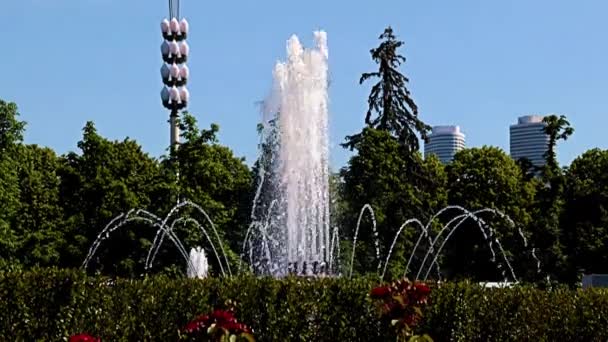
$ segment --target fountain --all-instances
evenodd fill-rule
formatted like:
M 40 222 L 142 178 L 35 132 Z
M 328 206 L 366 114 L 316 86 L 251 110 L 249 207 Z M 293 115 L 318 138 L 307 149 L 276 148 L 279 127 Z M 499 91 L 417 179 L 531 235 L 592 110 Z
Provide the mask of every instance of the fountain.
M 247 261 L 250 270 L 257 274 L 279 277 L 291 274 L 309 276 L 339 275 L 340 243 L 339 231 L 336 227 L 330 232 L 329 212 L 328 119 L 328 54 L 326 32 L 320 31 L 314 33 L 315 48 L 305 49 L 295 35 L 287 41 L 287 60 L 276 64 L 273 74 L 272 91 L 263 103 L 262 144 L 257 189 L 251 210 L 251 224 L 245 235 L 238 273 L 243 271 L 242 264 Z M 466 220 L 474 221 L 488 244 L 492 260 L 502 272 L 503 278 L 518 281 L 515 272 L 492 228 L 480 215 L 491 214 L 505 220 L 515 228 L 515 223 L 506 215 L 494 209 L 470 211 L 458 206 L 448 206 L 432 216 L 426 224 L 415 218 L 408 220 L 398 229 L 383 263 L 381 255 L 373 208 L 367 204 L 361 208 L 354 235 L 348 275 L 352 276 L 358 236 L 363 216 L 367 212 L 371 218 L 377 264 L 375 270 L 381 278 L 385 277 L 392 252 L 403 230 L 410 225 L 420 228 L 420 233 L 406 265 L 404 276 L 408 275 L 416 250 L 424 243 L 428 243 L 428 249 L 413 279 L 427 279 L 434 268 L 437 272 L 437 278 L 441 278 L 438 258 L 446 243 Z M 145 210 L 132 210 L 115 218 L 100 233 L 91 247 L 82 265 L 86 269 L 102 242 L 118 229 L 132 222 L 143 222 L 158 229 L 145 261 L 145 270 L 151 269 L 161 246 L 167 238 L 174 244 L 187 265 L 187 275 L 196 279 L 208 276 L 208 264 L 204 250 L 200 247 L 191 250 L 189 256 L 183 244 L 175 234 L 173 229 L 180 224 L 192 224 L 198 228 L 207 243 L 207 249 L 217 262 L 218 273 L 224 276 L 232 275 L 229 261 L 216 228 L 203 208 L 187 200 L 174 206 L 163 219 Z M 430 230 L 431 224 L 447 211 L 458 211 L 434 237 Z M 185 207 L 200 214 L 207 227 L 193 217 L 182 214 Z M 531 253 L 540 272 L 540 263 L 532 247 Z M 502 263 L 496 259 L 495 245 L 502 256 Z M 527 241 L 520 228 L 519 233 L 527 249 Z
M 447 242 L 465 221 L 472 220 L 476 225 L 486 241 L 491 254 L 491 260 L 501 272 L 505 282 L 509 281 L 518 282 L 516 274 L 499 239 L 495 235 L 493 228 L 480 215 L 491 214 L 506 221 L 510 225 L 517 228 L 524 248 L 528 249 L 536 264 L 538 274 L 542 268 L 534 248 L 530 248 L 523 232 L 508 216 L 498 210 L 486 208 L 475 211 L 470 211 L 459 206 L 447 206 L 433 215 L 425 225 L 419 219 L 410 219 L 403 223 L 396 233 L 383 263 L 378 242 L 376 224 L 372 207 L 366 204 L 361 209 L 353 238 L 353 246 L 356 246 L 363 215 L 367 212 L 371 219 L 377 263 L 375 269 L 381 279 L 385 277 L 393 250 L 403 230 L 410 224 L 420 228 L 420 234 L 409 257 L 403 277 L 409 274 L 412 279 L 427 279 L 433 268 L 437 271 L 437 279 L 441 279 L 440 267 L 437 260 Z M 107 224 L 98 235 L 91 247 L 83 264 L 83 268 L 87 268 L 100 246 L 113 232 L 134 222 L 147 224 L 158 229 L 145 262 L 146 270 L 151 269 L 161 246 L 167 236 L 177 249 L 187 266 L 187 276 L 194 278 L 202 278 L 207 276 L 209 267 L 204 250 L 200 247 L 191 250 L 189 256 L 181 240 L 175 235 L 174 230 L 178 224 L 193 224 L 200 230 L 217 262 L 219 274 L 223 276 L 232 275 L 231 268 L 218 232 L 206 212 L 200 206 L 188 201 L 175 205 L 163 219 L 143 209 L 131 210 L 116 217 Z M 270 215 L 278 202 L 274 200 L 271 204 L 264 222 L 253 222 L 247 232 L 243 246 L 244 252 L 241 256 L 241 265 L 246 253 L 253 270 L 273 270 L 270 266 L 274 266 L 270 245 L 279 246 L 279 242 L 268 233 L 274 215 Z M 321 263 L 304 261 L 300 263 L 289 263 L 287 269 L 280 272 L 270 273 L 275 276 L 294 274 L 308 276 L 337 275 L 333 267 L 324 267 Z M 340 257 L 338 228 L 334 228 L 329 245 L 328 266 L 338 263 Z M 434 237 L 429 228 L 440 216 L 449 211 L 459 211 L 441 229 Z M 429 247 L 416 271 L 410 268 L 416 251 L 426 239 Z M 201 214 L 211 230 L 212 235 L 196 218 L 188 216 L 180 216 L 180 211 L 186 208 L 193 209 L 195 213 Z M 352 277 L 356 248 L 352 248 L 348 276 Z M 252 235 L 260 234 L 262 248 L 258 249 L 252 243 Z M 263 256 L 257 259 L 253 254 L 258 250 L 263 251 Z M 496 259 L 497 253 L 494 246 L 498 247 L 501 260 Z M 242 272 L 241 266 L 238 273 Z
M 493 228 L 489 225 L 479 216 L 483 214 L 489 213 L 507 221 L 510 226 L 517 229 L 522 241 L 524 248 L 528 249 L 528 242 L 521 228 L 517 226 L 509 216 L 496 209 L 485 208 L 472 212 L 460 206 L 451 205 L 440 210 L 430 218 L 425 226 L 417 219 L 412 219 L 408 220 L 399 228 L 391 245 L 384 264 L 384 268 L 381 275 L 382 280 L 385 276 L 388 264 L 394 247 L 403 229 L 410 224 L 415 224 L 421 228 L 421 232 L 408 260 L 403 276 L 406 276 L 415 253 L 423 238 L 427 238 L 429 243 L 429 248 L 423 259 L 414 279 L 421 279 L 420 277 L 425 268 L 427 260 L 432 257 L 431 263 L 422 279 L 427 280 L 434 265 L 440 278 L 440 268 L 437 262 L 438 257 L 446 244 L 450 238 L 465 221 L 471 220 L 476 224 L 488 245 L 491 253 L 491 261 L 495 264 L 501 272 L 505 282 L 511 278 L 514 282 L 518 281 L 514 270 L 499 239 L 495 235 Z M 432 240 L 429 230 L 432 223 L 439 217 L 446 212 L 456 210 L 460 213 L 449 220 L 442 228 L 436 236 Z M 536 254 L 535 248 L 530 248 L 530 256 L 535 260 L 537 273 L 541 272 L 541 263 Z M 496 253 L 493 244 L 497 245 L 501 254 L 504 264 L 496 260 Z M 442 241 L 439 247 L 435 252 L 435 247 L 439 241 Z M 449 233 L 441 240 L 445 231 Z M 352 274 L 352 260 L 350 273 Z M 381 264 L 379 260 L 378 269 Z M 506 269 L 510 272 L 507 274 Z
M 254 258 L 267 264 L 265 268 L 258 268 L 259 272 L 280 276 L 290 273 L 305 274 L 323 274 L 329 272 L 331 255 L 330 247 L 332 238 L 329 225 L 328 104 L 328 54 L 326 32 L 320 31 L 314 33 L 315 48 L 305 49 L 295 35 L 287 41 L 287 60 L 276 64 L 273 74 L 273 85 L 271 93 L 264 102 L 263 111 L 264 135 L 273 148 L 268 170 L 261 170 L 261 177 L 267 176 L 272 204 L 266 218 L 255 218 L 255 210 L 252 218 L 263 231 L 262 236 L 257 242 L 259 248 L 253 248 Z M 259 196 L 255 197 L 254 206 L 258 204 Z
M 110 237 L 112 233 L 134 222 L 143 223 L 158 229 L 145 261 L 145 270 L 151 269 L 160 248 L 167 236 L 177 249 L 187 265 L 187 269 L 188 273 L 198 274 L 198 265 L 189 257 L 183 244 L 173 231 L 177 224 L 193 224 L 201 231 L 214 255 L 218 264 L 220 274 L 224 276 L 232 274 L 231 268 L 221 240 L 215 226 L 205 211 L 198 205 L 189 201 L 185 201 L 175 205 L 163 219 L 154 214 L 142 209 L 135 210 L 133 209 L 114 218 L 106 225 L 98 235 L 90 248 L 82 265 L 83 269 L 87 268 L 102 243 Z M 210 235 L 206 228 L 199 221 L 192 217 L 187 216 L 179 217 L 180 211 L 186 208 L 189 208 L 202 215 L 205 220 L 209 225 L 214 235 Z M 219 245 L 220 251 L 218 252 L 216 245 Z M 224 257 L 220 257 L 220 253 Z

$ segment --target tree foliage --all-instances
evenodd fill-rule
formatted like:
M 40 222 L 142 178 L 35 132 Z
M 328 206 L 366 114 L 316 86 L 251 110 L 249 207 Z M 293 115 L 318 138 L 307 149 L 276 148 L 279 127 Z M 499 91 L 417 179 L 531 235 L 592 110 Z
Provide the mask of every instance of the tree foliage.
M 393 240 L 403 223 L 409 218 L 422 218 L 426 216 L 440 205 L 445 203 L 445 175 L 442 165 L 434 159 L 425 162 L 418 152 L 419 146 L 418 135 L 425 139 L 430 128 L 418 118 L 418 109 L 407 86 L 409 79 L 397 69 L 407 60 L 397 50 L 405 44 L 398 39 L 389 25 L 379 38 L 381 42 L 379 46 L 370 51 L 372 59 L 378 66 L 378 71 L 361 74 L 360 84 L 377 78 L 377 82 L 372 86 L 368 99 L 368 110 L 365 117 L 365 127 L 361 133 L 346 137 L 346 141 L 342 146 L 358 152 L 340 173 L 344 181 L 342 198 L 351 218 L 340 223 L 346 226 L 347 236 L 354 237 L 359 209 L 368 203 L 375 210 L 382 256 L 387 255 Z M 418 232 L 413 227 L 406 227 L 399 236 L 400 242 L 393 251 L 394 261 L 389 272 L 403 272 L 409 254 L 404 251 L 411 250 Z M 357 261 L 362 265 L 369 265 L 375 254 L 370 228 L 371 221 L 365 219 L 359 240 L 368 242 L 355 246 L 345 245 L 346 249 L 359 248 L 361 256 Z
M 254 206 L 253 211 L 253 217 L 257 220 L 263 220 L 268 216 L 271 205 L 275 198 L 277 182 L 275 178 L 275 170 L 279 167 L 276 158 L 279 151 L 279 134 L 277 124 L 277 119 L 271 119 L 267 123 L 258 125 L 257 130 L 260 137 L 260 141 L 258 145 L 259 156 L 252 167 L 253 183 L 253 188 L 254 192 L 252 195 L 251 202 Z
M 401 144 L 405 146 L 407 152 L 419 151 L 418 133 L 425 140 L 430 128 L 418 118 L 418 108 L 411 96 L 407 86 L 409 79 L 397 70 L 407 59 L 396 51 L 405 44 L 394 35 L 393 30 L 389 25 L 379 38 L 382 42 L 379 46 L 370 51 L 373 61 L 379 66 L 377 71 L 362 74 L 360 80 L 361 84 L 369 80 L 378 79 L 377 83 L 373 85 L 368 100 L 368 109 L 365 119 L 365 123 L 369 127 L 388 132 L 399 140 Z M 361 133 L 347 138 L 347 142 L 343 146 L 353 149 L 361 137 Z M 375 113 L 376 117 L 372 117 Z
M 574 128 L 571 127 L 569 122 L 564 115 L 558 116 L 554 115 L 550 115 L 543 118 L 545 125 L 544 132 L 549 136 L 548 148 L 545 154 L 546 166 L 551 171 L 555 172 L 558 168 L 556 149 L 557 142 L 560 140 L 567 140 L 574 132 Z
M 87 251 L 103 227 L 119 214 L 134 208 L 143 208 L 153 210 L 152 205 L 157 199 L 150 196 L 158 187 L 162 186 L 163 180 L 160 176 L 157 162 L 146 154 L 136 142 L 127 138 L 122 141 L 111 141 L 100 136 L 93 123 L 89 122 L 84 126 L 82 139 L 78 144 L 80 154 L 72 152 L 61 158 L 62 165 L 59 171 L 61 181 L 60 193 L 63 203 L 66 222 L 70 229 L 68 254 L 73 263 L 65 262 L 69 265 L 78 266 L 84 259 Z M 132 275 L 141 270 L 141 261 L 154 234 L 153 230 L 144 225 L 134 224 L 120 229 L 104 244 L 98 255 L 99 269 L 112 273 Z
M 561 232 L 568 264 L 568 273 L 565 278 L 575 282 L 578 272 L 583 271 L 587 273 L 608 273 L 608 150 L 593 149 L 588 151 L 573 161 L 566 175 L 566 184 L 564 198 L 564 211 L 562 217 L 562 225 Z
M 212 124 L 208 130 L 199 130 L 195 118 L 186 112 L 182 118 L 181 126 L 183 141 L 175 153 L 174 160 L 179 167 L 179 195 L 181 200 L 188 200 L 198 204 L 208 213 L 212 221 L 219 227 L 223 227 L 222 231 L 227 241 L 234 250 L 238 250 L 244 237 L 247 223 L 249 219 L 250 199 L 252 184 L 252 175 L 243 158 L 236 158 L 230 148 L 219 145 L 217 135 L 220 126 Z M 198 240 L 202 240 L 201 232 L 197 230 L 194 234 Z M 171 167 L 171 160 L 165 160 L 163 167 Z M 204 222 L 203 217 L 196 217 L 200 222 Z M 204 228 L 211 229 L 207 223 Z
M 536 169 L 537 179 L 531 179 L 537 189 L 535 198 L 534 211 L 535 220 L 531 223 L 530 228 L 532 232 L 532 242 L 537 249 L 540 258 L 543 264 L 546 275 L 553 278 L 559 277 L 558 273 L 564 269 L 564 258 L 560 236 L 560 218 L 563 214 L 563 202 L 565 178 L 563 170 L 559 166 L 556 153 L 557 143 L 561 140 L 565 141 L 573 134 L 574 130 L 564 115 L 558 116 L 550 115 L 543 118 L 545 126 L 544 132 L 548 137 L 548 144 L 545 156 L 545 166 Z
M 0 100 L 0 155 L 4 155 L 17 145 L 22 142 L 25 128 L 25 122 L 17 120 L 19 115 L 16 103 L 10 103 Z
M 77 144 L 79 151 L 57 156 L 52 150 L 22 143 L 24 124 L 18 120 L 17 105 L 0 102 L 0 144 L 2 151 L 0 157 L 0 268 L 13 267 L 10 265 L 80 267 L 89 248 L 100 232 L 114 217 L 131 209 L 144 209 L 163 217 L 180 200 L 190 200 L 199 204 L 209 212 L 220 234 L 237 245 L 246 224 L 247 199 L 251 192 L 251 175 L 242 158 L 235 158 L 229 148 L 219 145 L 216 135 L 219 129 L 215 124 L 208 130 L 198 130 L 194 116 L 185 113 L 181 122 L 183 143 L 174 154 L 157 160 L 144 152 L 139 144 L 133 140 L 111 141 L 101 136 L 91 121 L 84 126 L 82 139 Z M 92 269 L 107 274 L 133 276 L 142 273 L 145 259 L 157 229 L 144 224 L 130 223 L 115 231 L 101 246 L 91 264 Z M 177 232 L 187 246 L 203 245 L 210 255 L 211 249 L 198 227 L 177 227 Z M 159 264 L 167 266 L 182 262 L 173 246 L 164 246 L 159 254 Z M 199 222 L 206 224 L 204 217 L 193 215 Z
M 16 256 L 18 245 L 19 236 L 11 227 L 13 221 L 18 213 L 19 204 L 19 180 L 17 172 L 17 167 L 18 147 L 22 141 L 25 123 L 18 120 L 19 114 L 17 110 L 17 106 L 13 103 L 8 103 L 0 100 L 0 258 L 5 260 L 0 262 L 0 267 L 13 261 Z
M 519 260 L 520 255 L 530 253 L 524 247 L 518 229 L 523 229 L 526 236 L 530 234 L 524 230 L 531 221 L 530 210 L 533 202 L 534 188 L 530 183 L 526 182 L 518 165 L 500 149 L 492 147 L 464 149 L 457 153 L 448 168 L 448 184 L 449 204 L 458 205 L 472 211 L 488 208 L 498 210 L 507 215 L 515 222 L 515 227 L 499 216 L 488 214 L 480 215 L 494 231 L 495 236 L 506 248 L 507 256 L 514 264 L 517 273 L 521 274 L 528 265 Z M 501 272 L 497 272 L 497 264 L 492 261 L 489 244 L 492 239 L 486 240 L 475 220 L 467 220 L 459 227 L 459 231 L 454 234 L 446 252 L 447 267 L 456 277 L 470 277 L 482 280 L 503 280 Z M 496 263 L 502 263 L 503 270 L 507 271 L 499 249 L 495 242 Z M 512 276 L 507 272 L 507 276 Z
M 18 255 L 22 255 L 22 262 L 27 265 L 44 265 L 49 266 L 58 264 L 61 260 L 61 254 L 65 247 L 65 234 L 63 222 L 63 209 L 60 204 L 59 189 L 60 182 L 57 173 L 59 161 L 53 150 L 46 148 L 41 148 L 35 145 L 24 145 L 19 147 L 19 161 L 17 165 L 17 173 L 19 180 L 19 207 L 18 212 L 11 223 L 11 227 L 20 237 Z
M 366 204 L 370 204 L 374 211 L 378 227 L 381 255 L 387 255 L 390 246 L 400 227 L 407 219 L 414 218 L 427 219 L 434 212 L 446 204 L 447 195 L 445 191 L 446 176 L 442 164 L 435 158 L 423 161 L 419 153 L 414 154 L 412 158 L 406 158 L 405 147 L 386 131 L 366 127 L 361 134 L 361 138 L 354 146 L 358 153 L 349 160 L 348 165 L 340 171 L 344 182 L 342 197 L 350 209 L 349 219 L 344 222 L 343 230 L 350 239 L 354 236 L 359 210 Z M 359 232 L 359 241 L 366 241 L 366 245 L 356 246 L 361 250 L 356 254 L 361 256 L 358 260 L 361 270 L 375 271 L 370 266 L 375 259 L 371 221 L 366 217 Z M 393 272 L 403 272 L 406 260 L 411 250 L 419 232 L 417 228 L 409 227 L 402 235 L 394 253 L 394 263 Z M 411 169 L 411 163 L 417 163 L 418 174 L 413 174 L 406 171 Z

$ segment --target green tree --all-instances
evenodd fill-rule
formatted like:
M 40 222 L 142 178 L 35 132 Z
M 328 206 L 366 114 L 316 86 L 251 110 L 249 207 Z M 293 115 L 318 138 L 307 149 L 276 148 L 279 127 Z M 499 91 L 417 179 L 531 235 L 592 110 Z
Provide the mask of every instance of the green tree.
M 62 209 L 59 196 L 59 187 L 60 183 L 57 173 L 59 165 L 59 159 L 51 149 L 39 147 L 35 145 L 21 145 L 19 148 L 17 168 L 19 191 L 19 205 L 18 214 L 12 219 L 11 226 L 19 237 L 19 249 L 18 254 L 23 264 L 30 266 L 35 265 L 44 266 L 59 265 L 62 251 L 65 247 L 63 219 Z
M 348 216 L 352 216 L 348 223 L 348 233 L 352 238 L 358 216 L 358 209 L 368 202 L 375 209 L 383 255 L 387 254 L 393 239 L 401 224 L 409 218 L 430 216 L 431 209 L 445 201 L 443 182 L 445 178 L 441 164 L 437 162 L 425 163 L 418 152 L 419 146 L 418 135 L 425 140 L 430 128 L 418 118 L 418 109 L 407 87 L 409 79 L 397 70 L 406 59 L 397 50 L 405 44 L 396 38 L 391 27 L 387 27 L 379 39 L 382 40 L 378 47 L 370 51 L 373 60 L 378 66 L 377 72 L 363 73 L 360 79 L 361 84 L 369 80 L 378 79 L 377 83 L 373 85 L 368 98 L 368 109 L 365 119 L 366 126 L 361 133 L 346 137 L 346 141 L 342 146 L 351 150 L 357 150 L 357 155 L 351 158 L 347 167 L 342 170 L 344 206 L 351 211 Z M 393 254 L 395 261 L 389 272 L 397 274 L 405 264 L 405 251 L 412 248 L 411 240 L 417 233 L 414 228 L 408 228 L 402 234 L 403 244 L 399 244 Z M 371 236 L 365 234 L 362 228 L 360 242 L 361 256 L 358 260 L 361 270 L 370 270 L 370 258 L 374 258 L 374 248 Z M 364 225 L 369 227 L 370 223 L 364 221 Z M 345 243 L 344 248 L 353 248 Z
M 370 204 L 374 210 L 377 222 L 382 256 L 386 256 L 390 246 L 399 228 L 408 218 L 419 218 L 425 222 L 438 208 L 445 206 L 447 195 L 445 189 L 446 176 L 442 165 L 435 157 L 423 162 L 419 153 L 414 153 L 411 158 L 406 158 L 407 153 L 404 146 L 386 131 L 366 127 L 361 134 L 361 138 L 354 147 L 359 152 L 350 159 L 347 166 L 340 171 L 344 181 L 343 188 L 343 197 L 347 207 L 351 210 L 343 228 L 349 242 L 353 238 L 360 209 L 366 204 Z M 370 220 L 366 216 L 361 225 L 358 238 L 356 268 L 360 272 L 375 272 L 375 254 Z M 407 259 L 419 232 L 417 228 L 409 227 L 403 233 L 393 253 L 390 273 L 396 276 L 401 276 Z M 416 174 L 406 172 L 412 162 L 418 163 L 420 172 Z
M 559 140 L 567 140 L 574 132 L 574 128 L 571 127 L 569 122 L 564 115 L 558 116 L 554 115 L 550 115 L 543 118 L 545 125 L 544 132 L 549 136 L 548 148 L 545 154 L 546 164 L 547 168 L 552 172 L 556 172 L 559 168 L 556 153 L 556 145 Z
M 232 251 L 240 251 L 241 246 L 249 220 L 251 206 L 252 180 L 252 175 L 243 158 L 237 158 L 229 148 L 219 144 L 217 137 L 219 127 L 213 123 L 208 130 L 199 130 L 194 116 L 184 112 L 180 125 L 182 131 L 181 135 L 183 140 L 172 159 L 179 165 L 179 192 L 181 200 L 189 200 L 199 205 L 207 212 L 217 228 L 220 234 Z M 200 231 L 189 227 L 185 240 L 187 246 L 205 241 Z M 195 218 L 209 231 L 210 226 L 204 222 L 203 217 L 199 216 Z M 171 168 L 171 160 L 167 159 L 163 164 L 164 168 Z M 234 253 L 227 252 L 234 258 Z M 205 243 L 203 247 L 209 248 Z
M 18 181 L 13 161 L 5 156 L 0 156 L 0 203 L 3 203 L 0 206 L 0 259 L 4 259 L 7 264 L 15 257 L 17 249 L 17 237 L 15 232 L 11 226 L 11 221 L 16 214 L 18 209 L 19 199 Z M 0 260 L 0 269 L 3 265 L 3 261 Z
M 83 138 L 78 144 L 81 154 L 71 152 L 62 158 L 62 164 L 58 172 L 61 180 L 60 189 L 60 197 L 69 230 L 65 266 L 79 266 L 84 259 L 87 251 L 102 229 L 113 218 L 119 214 L 135 208 L 149 209 L 154 212 L 156 204 L 164 200 L 158 193 L 159 189 L 166 188 L 165 179 L 160 175 L 157 161 L 147 155 L 135 141 L 128 139 L 121 141 L 111 141 L 99 135 L 92 122 L 88 122 L 83 130 Z M 145 225 L 131 224 L 117 231 L 103 244 L 92 267 L 109 274 L 134 275 L 142 271 L 146 253 L 156 230 Z
M 0 267 L 15 262 L 14 260 L 18 247 L 18 237 L 11 224 L 11 223 L 18 211 L 19 201 L 19 186 L 17 170 L 17 163 L 16 159 L 18 146 L 22 142 L 25 123 L 18 120 L 19 113 L 15 104 L 0 100 Z
M 532 181 L 535 177 L 536 176 L 538 171 L 538 167 L 535 166 L 530 159 L 524 157 L 517 160 L 516 161 L 516 162 L 520 169 L 525 180 L 528 181 Z
M 10 103 L 0 100 L 0 155 L 4 156 L 17 144 L 22 142 L 26 123 L 17 119 L 19 115 L 16 103 Z
M 252 174 L 253 180 L 251 200 L 250 203 L 254 203 L 255 206 L 253 216 L 258 220 L 266 218 L 268 211 L 276 193 L 276 181 L 274 172 L 276 168 L 276 158 L 279 146 L 279 137 L 277 127 L 277 120 L 273 119 L 268 122 L 266 127 L 262 124 L 258 125 L 257 129 L 260 136 L 260 142 L 257 148 L 260 152 L 259 156 L 252 168 Z
M 363 73 L 360 79 L 361 84 L 368 80 L 378 79 L 377 83 L 372 87 L 368 100 L 369 107 L 365 119 L 365 123 L 369 127 L 389 132 L 399 140 L 405 147 L 406 152 L 419 151 L 418 133 L 425 140 L 430 128 L 418 118 L 418 108 L 411 96 L 410 92 L 407 88 L 408 78 L 399 72 L 398 67 L 407 60 L 397 51 L 404 43 L 396 38 L 390 25 L 379 38 L 382 42 L 378 47 L 370 51 L 373 60 L 378 66 L 377 72 Z M 361 138 L 361 134 L 347 137 L 347 141 L 343 146 L 353 149 Z M 372 117 L 375 113 L 377 117 Z
M 563 197 L 565 178 L 563 170 L 559 166 L 556 154 L 557 143 L 561 140 L 565 141 L 573 134 L 574 130 L 570 125 L 565 116 L 548 115 L 543 120 L 545 126 L 544 131 L 549 139 L 545 159 L 545 165 L 540 168 L 540 179 L 533 179 L 537 189 L 535 201 L 535 220 L 531 224 L 530 228 L 533 233 L 532 242 L 538 250 L 546 274 L 553 278 L 558 277 L 564 270 L 564 258 L 560 238 L 560 219 L 563 209 Z
M 575 282 L 580 270 L 586 273 L 608 273 L 608 150 L 593 149 L 584 153 L 573 161 L 566 175 L 564 211 L 562 217 L 562 238 L 568 265 L 567 273 L 563 279 L 571 283 Z
M 22 142 L 25 123 L 18 120 L 19 115 L 15 104 L 0 101 L 0 204 L 0 259 L 4 259 L 3 263 L 18 263 L 26 266 L 39 265 L 57 265 L 64 243 L 62 225 L 63 217 L 58 195 L 59 183 L 57 172 L 58 159 L 52 150 L 34 145 L 26 145 Z
M 518 165 L 500 149 L 493 147 L 464 149 L 456 154 L 453 161 L 448 167 L 448 182 L 449 204 L 458 205 L 472 211 L 487 208 L 496 209 L 506 214 L 516 223 L 517 227 L 513 227 L 502 218 L 485 214 L 482 218 L 495 230 L 495 236 L 500 240 L 515 268 L 516 274 L 521 276 L 528 266 L 530 251 L 523 249 L 523 243 L 516 228 L 525 228 L 531 220 L 530 211 L 534 194 L 534 188 L 530 183 L 526 182 Z M 491 255 L 488 245 L 475 222 L 468 220 L 460 226 L 446 246 L 445 256 L 446 264 L 445 271 L 450 278 L 471 278 L 481 280 L 502 280 L 501 273 L 497 271 L 497 266 L 490 261 Z M 504 261 L 495 243 L 498 263 Z M 522 261 L 518 259 L 525 256 Z

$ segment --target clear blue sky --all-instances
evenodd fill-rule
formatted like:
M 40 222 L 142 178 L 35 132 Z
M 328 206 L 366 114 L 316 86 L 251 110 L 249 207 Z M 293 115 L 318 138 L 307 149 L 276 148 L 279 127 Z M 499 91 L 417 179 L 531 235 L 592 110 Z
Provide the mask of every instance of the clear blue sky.
M 466 133 L 468 146 L 496 145 L 508 151 L 508 128 L 520 115 L 558 113 L 567 115 L 576 130 L 573 138 L 559 147 L 560 162 L 568 163 L 579 154 L 592 147 L 607 148 L 608 70 L 608 2 L 604 0 L 520 0 L 498 1 L 476 0 L 442 1 L 354 1 L 229 1 L 182 0 L 182 12 L 191 22 L 191 110 L 204 128 L 213 122 L 220 124 L 220 140 L 251 163 L 256 155 L 256 127 L 259 117 L 255 103 L 263 98 L 270 88 L 272 64 L 285 57 L 285 41 L 295 32 L 308 46 L 312 39 L 312 31 L 319 28 L 328 31 L 331 71 L 331 122 L 332 164 L 336 169 L 346 162 L 349 154 L 338 146 L 345 136 L 359 130 L 363 124 L 368 86 L 358 86 L 360 73 L 374 69 L 367 51 L 377 45 L 377 37 L 389 23 L 407 46 L 402 52 L 409 58 L 403 70 L 411 80 L 410 89 L 421 110 L 421 118 L 430 124 L 459 124 Z M 28 122 L 26 141 L 52 147 L 61 154 L 75 149 L 85 122 L 93 119 L 101 134 L 112 139 L 134 138 L 153 156 L 162 155 L 168 143 L 168 115 L 160 103 L 160 43 L 159 22 L 168 12 L 166 0 L 19 0 L 1 2 L 0 22 L 3 41 L 1 57 L 0 98 L 18 103 L 23 119 Z

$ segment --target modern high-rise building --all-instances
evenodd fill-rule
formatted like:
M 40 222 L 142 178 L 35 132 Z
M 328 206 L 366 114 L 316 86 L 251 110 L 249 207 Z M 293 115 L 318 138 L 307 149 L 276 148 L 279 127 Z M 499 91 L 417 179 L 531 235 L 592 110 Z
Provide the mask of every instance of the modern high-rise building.
M 545 164 L 545 154 L 548 147 L 549 137 L 544 131 L 545 124 L 543 121 L 543 116 L 533 115 L 518 117 L 518 123 L 510 126 L 510 154 L 513 159 L 517 160 L 525 158 L 531 161 L 534 166 L 540 167 Z
M 447 163 L 451 162 L 456 152 L 465 148 L 465 135 L 460 130 L 460 126 L 434 126 L 429 136 L 424 148 L 425 158 L 431 154 L 435 154 L 440 159 L 442 163 Z

